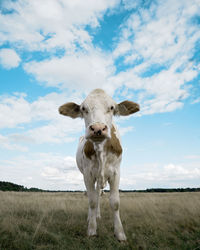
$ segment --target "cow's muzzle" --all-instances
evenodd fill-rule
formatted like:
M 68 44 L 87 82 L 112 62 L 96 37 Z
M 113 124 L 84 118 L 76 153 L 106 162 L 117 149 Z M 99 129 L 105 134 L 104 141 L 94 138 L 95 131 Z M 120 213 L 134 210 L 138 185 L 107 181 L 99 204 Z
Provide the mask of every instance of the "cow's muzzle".
M 94 141 L 100 141 L 105 139 L 108 138 L 108 129 L 107 125 L 106 125 L 102 123 L 96 123 L 89 126 L 89 138 Z

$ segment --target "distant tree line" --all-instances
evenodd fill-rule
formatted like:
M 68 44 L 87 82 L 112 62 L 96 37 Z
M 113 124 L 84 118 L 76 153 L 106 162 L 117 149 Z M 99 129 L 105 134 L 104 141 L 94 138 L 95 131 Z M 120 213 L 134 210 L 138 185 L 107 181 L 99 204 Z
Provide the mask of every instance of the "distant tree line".
M 189 188 L 154 188 L 143 190 L 119 190 L 122 192 L 143 192 L 150 193 L 157 192 L 161 193 L 172 192 L 200 192 L 200 188 L 191 188 L 187 187 Z
M 3 191 L 18 191 L 37 192 L 43 191 L 43 190 L 36 188 L 29 188 L 29 189 L 21 185 L 15 184 L 10 182 L 0 181 L 0 190 Z
M 32 187 L 30 188 L 25 187 L 22 185 L 15 184 L 10 182 L 0 181 L 0 191 L 12 191 L 31 192 L 72 192 L 76 193 L 77 192 L 84 192 L 79 190 L 73 191 L 69 190 L 65 191 L 54 191 L 44 190 Z M 161 193 L 172 192 L 200 192 L 200 188 L 150 188 L 152 189 L 140 190 L 120 190 L 120 192 L 143 192 L 150 193 L 157 192 Z M 108 190 L 104 190 L 105 192 L 109 192 Z
M 199 192 L 200 190 L 200 188 L 191 188 L 187 187 L 189 188 L 171 188 L 167 189 L 161 188 L 157 188 L 147 189 L 146 192 Z

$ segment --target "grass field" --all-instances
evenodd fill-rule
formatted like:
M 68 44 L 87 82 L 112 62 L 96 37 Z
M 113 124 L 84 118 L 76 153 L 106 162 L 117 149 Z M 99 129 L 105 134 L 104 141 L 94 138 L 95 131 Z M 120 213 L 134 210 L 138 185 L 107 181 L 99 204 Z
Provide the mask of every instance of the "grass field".
M 170 249 L 182 250 L 187 249 L 200 250 L 200 193 L 121 193 L 121 218 L 128 239 L 126 243 L 119 243 L 113 235 L 113 225 L 112 216 L 108 200 L 109 194 L 107 193 L 103 196 L 101 202 L 102 218 L 98 224 L 98 237 L 90 238 L 86 237 L 87 225 L 87 208 L 88 204 L 87 199 L 82 193 L 50 193 L 0 192 L 0 250 L 13 250 L 17 249 L 21 250 L 38 249 L 56 250 L 77 249 L 141 249 L 160 249 L 165 250 Z

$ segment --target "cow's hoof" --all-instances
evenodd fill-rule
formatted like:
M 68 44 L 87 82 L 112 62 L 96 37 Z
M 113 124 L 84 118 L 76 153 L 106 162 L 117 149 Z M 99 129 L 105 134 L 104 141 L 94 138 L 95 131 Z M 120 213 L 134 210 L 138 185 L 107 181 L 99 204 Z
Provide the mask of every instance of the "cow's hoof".
M 127 240 L 126 235 L 122 232 L 121 233 L 117 233 L 116 232 L 115 237 L 119 240 L 117 241 L 124 242 Z
M 97 236 L 96 230 L 90 229 L 88 231 L 88 236 L 91 237 Z
M 95 235 L 91 235 L 89 236 L 88 234 L 88 236 L 90 239 L 95 238 L 99 237 L 98 236 L 96 233 Z
M 101 219 L 101 215 L 99 214 L 98 213 L 96 217 L 99 221 Z

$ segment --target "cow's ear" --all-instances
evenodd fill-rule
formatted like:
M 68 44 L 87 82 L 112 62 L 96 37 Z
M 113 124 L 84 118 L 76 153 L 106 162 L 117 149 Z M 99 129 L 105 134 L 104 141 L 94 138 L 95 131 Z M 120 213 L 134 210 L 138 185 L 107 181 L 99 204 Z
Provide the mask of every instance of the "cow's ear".
M 131 101 L 125 100 L 127 101 L 124 101 L 118 104 L 117 107 L 117 114 L 123 116 L 127 116 L 137 112 L 141 109 L 140 108 L 139 104 L 136 103 Z
M 75 104 L 77 103 L 70 102 L 68 103 L 67 103 L 59 107 L 59 113 L 63 115 L 68 116 L 72 118 L 74 118 L 81 117 L 80 106 L 80 105 Z

